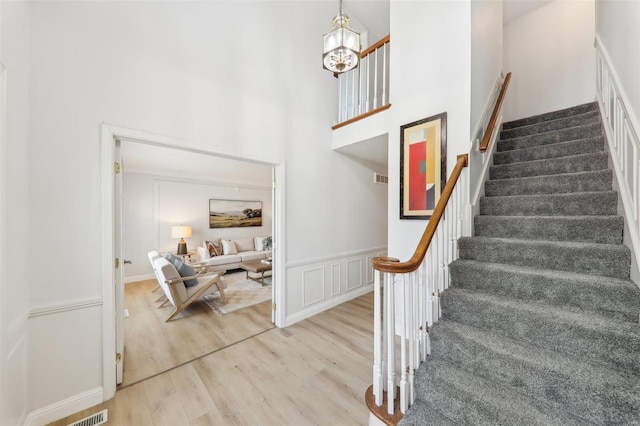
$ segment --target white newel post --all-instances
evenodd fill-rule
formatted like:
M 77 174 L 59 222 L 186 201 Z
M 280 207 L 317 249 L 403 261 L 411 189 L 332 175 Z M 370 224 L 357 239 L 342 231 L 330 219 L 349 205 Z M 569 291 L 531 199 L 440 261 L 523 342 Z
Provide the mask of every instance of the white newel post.
M 382 405 L 383 399 L 383 381 L 382 358 L 382 319 L 381 296 L 381 288 L 383 277 L 383 273 L 379 271 L 375 271 L 374 278 L 374 354 L 373 377 L 373 393 L 375 397 L 375 404 L 378 406 Z

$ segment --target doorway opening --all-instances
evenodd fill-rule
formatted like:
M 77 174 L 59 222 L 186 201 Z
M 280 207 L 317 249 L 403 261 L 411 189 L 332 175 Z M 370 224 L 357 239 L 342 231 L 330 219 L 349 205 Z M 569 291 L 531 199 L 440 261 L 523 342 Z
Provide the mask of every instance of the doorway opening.
M 283 324 L 284 312 L 275 306 L 283 307 L 284 271 L 284 165 L 272 159 L 240 157 L 191 147 L 183 141 L 112 126 L 103 125 L 103 235 L 104 259 L 103 263 L 104 291 L 104 399 L 114 396 L 118 379 L 123 379 L 123 387 L 185 363 L 266 330 Z M 139 272 L 145 261 L 151 274 L 151 265 L 144 251 L 146 246 L 161 252 L 170 251 L 177 242 L 170 239 L 170 227 L 185 222 L 192 224 L 193 238 L 187 241 L 190 251 L 214 234 L 203 224 L 202 217 L 208 223 L 208 201 L 222 193 L 225 198 L 259 198 L 260 191 L 270 199 L 265 204 L 271 207 L 270 223 L 257 234 L 270 234 L 273 238 L 272 301 L 227 314 L 215 313 L 209 303 L 195 303 L 171 322 L 165 323 L 155 301 L 161 293 L 153 293 L 155 275 L 144 274 L 130 275 L 126 281 L 123 269 L 137 264 Z M 147 201 L 153 205 L 151 214 L 147 211 L 147 217 L 136 217 L 134 227 L 136 235 L 133 252 L 127 252 L 127 215 L 122 206 L 127 204 L 125 186 L 122 182 L 128 180 L 135 186 L 148 186 Z M 233 170 L 245 165 L 244 178 L 234 182 L 204 175 L 197 171 L 207 167 L 222 170 L 226 161 Z M 200 207 L 188 204 L 179 194 L 185 191 L 203 199 Z M 251 174 L 263 175 L 266 168 L 270 178 L 261 184 L 251 183 Z M 131 296 L 132 308 L 125 319 L 126 292 Z M 151 235 L 143 236 L 144 220 L 151 220 Z M 222 279 L 244 276 L 244 272 L 224 274 Z M 126 337 L 127 327 L 136 336 L 127 344 Z M 144 174 L 141 157 L 149 164 L 150 169 Z M 136 257 L 132 265 L 123 263 L 130 257 Z M 128 356 L 138 350 L 146 351 L 136 357 Z M 133 204 L 142 202 L 139 197 L 130 197 Z M 114 259 L 119 259 L 121 267 L 114 268 Z M 150 326 L 150 318 L 155 317 L 156 325 Z M 120 165 L 120 174 L 116 173 L 115 162 Z M 143 312 L 146 306 L 154 312 Z M 162 164 L 165 157 L 170 160 Z M 247 317 L 243 325 L 242 316 Z M 132 167 L 128 169 L 129 159 Z

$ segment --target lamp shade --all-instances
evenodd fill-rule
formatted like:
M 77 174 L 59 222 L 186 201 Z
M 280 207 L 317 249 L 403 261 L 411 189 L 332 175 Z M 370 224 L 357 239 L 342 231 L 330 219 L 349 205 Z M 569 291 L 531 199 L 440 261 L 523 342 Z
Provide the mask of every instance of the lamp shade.
M 185 226 L 182 225 L 178 226 L 172 226 L 171 231 L 171 237 L 174 238 L 188 238 L 192 236 L 192 228 L 189 226 Z

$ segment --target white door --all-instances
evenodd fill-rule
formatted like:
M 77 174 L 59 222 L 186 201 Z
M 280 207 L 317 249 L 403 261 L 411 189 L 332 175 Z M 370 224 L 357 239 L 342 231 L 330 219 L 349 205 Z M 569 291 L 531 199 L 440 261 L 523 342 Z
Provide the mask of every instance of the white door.
M 115 139 L 114 190 L 114 252 L 116 270 L 115 271 L 115 301 L 116 333 L 116 384 L 122 383 L 123 379 L 124 349 L 124 271 L 125 262 L 124 257 L 123 219 L 124 203 L 123 178 L 124 172 L 121 153 L 121 140 Z
M 276 264 L 278 260 L 276 256 L 275 247 L 276 223 L 278 222 L 274 219 L 277 217 L 276 212 L 276 178 L 275 167 L 272 170 L 272 226 L 271 234 L 272 238 L 272 256 L 273 260 L 272 265 L 272 299 L 271 297 L 272 302 L 271 319 L 272 323 L 275 323 L 276 319 L 276 311 L 274 308 L 276 305 Z

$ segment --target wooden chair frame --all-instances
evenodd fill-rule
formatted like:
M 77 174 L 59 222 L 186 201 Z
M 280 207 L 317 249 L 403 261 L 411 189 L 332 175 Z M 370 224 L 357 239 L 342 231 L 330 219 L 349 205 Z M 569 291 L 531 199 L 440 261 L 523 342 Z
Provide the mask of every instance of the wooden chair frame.
M 201 269 L 196 275 L 167 280 L 166 283 L 168 286 L 175 304 L 176 302 L 175 310 L 168 318 L 165 322 L 169 322 L 185 308 L 200 297 L 215 284 L 221 296 L 223 303 L 227 304 L 227 302 L 219 272 L 206 272 L 206 269 Z M 180 283 L 184 285 L 184 281 L 194 279 L 202 278 L 209 276 L 214 276 L 211 280 L 204 285 L 195 293 L 185 301 L 181 301 L 176 285 Z M 158 308 L 165 306 L 169 301 L 167 298 Z

